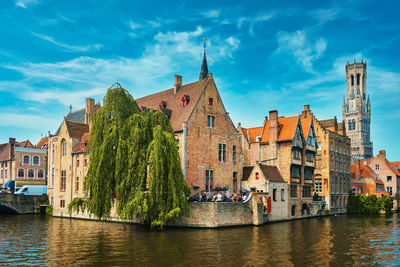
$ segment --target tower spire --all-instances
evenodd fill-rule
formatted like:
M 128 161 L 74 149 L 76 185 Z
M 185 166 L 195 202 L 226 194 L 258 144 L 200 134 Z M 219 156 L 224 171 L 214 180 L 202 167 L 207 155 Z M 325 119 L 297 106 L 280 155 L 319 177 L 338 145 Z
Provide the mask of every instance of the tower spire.
M 203 60 L 199 77 L 199 81 L 200 80 L 204 79 L 208 77 L 208 69 L 206 55 L 206 46 L 205 39 L 203 36 L 203 42 L 204 40 L 203 44 L 204 50 Z

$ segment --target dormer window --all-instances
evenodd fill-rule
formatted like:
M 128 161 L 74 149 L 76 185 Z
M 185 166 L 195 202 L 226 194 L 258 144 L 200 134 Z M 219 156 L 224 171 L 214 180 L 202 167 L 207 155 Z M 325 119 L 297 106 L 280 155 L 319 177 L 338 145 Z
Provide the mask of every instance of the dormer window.
M 182 103 L 182 107 L 186 107 L 188 105 L 190 98 L 188 95 L 184 95 L 184 97 L 183 95 L 181 99 Z
M 213 105 L 213 98 L 209 98 L 209 102 L 208 103 L 209 107 L 212 107 Z

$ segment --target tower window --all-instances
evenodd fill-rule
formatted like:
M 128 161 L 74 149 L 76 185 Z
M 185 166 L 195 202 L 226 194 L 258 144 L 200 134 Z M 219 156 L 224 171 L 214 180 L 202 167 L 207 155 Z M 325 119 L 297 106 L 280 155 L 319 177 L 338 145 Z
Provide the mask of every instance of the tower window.
M 357 74 L 357 85 L 360 85 L 360 74 Z
M 357 88 L 357 95 L 360 95 L 360 90 L 361 89 Z
M 354 86 L 354 77 L 355 76 L 351 75 L 351 86 Z
M 213 98 L 209 98 L 208 106 L 209 105 L 211 108 L 213 105 Z

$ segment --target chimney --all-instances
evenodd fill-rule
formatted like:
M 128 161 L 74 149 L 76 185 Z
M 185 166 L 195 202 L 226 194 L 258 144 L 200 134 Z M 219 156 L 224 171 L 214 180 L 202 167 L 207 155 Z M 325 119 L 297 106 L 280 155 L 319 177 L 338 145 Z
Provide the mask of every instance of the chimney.
M 86 98 L 86 106 L 85 119 L 85 123 L 88 124 L 89 124 L 90 120 L 92 116 L 95 112 L 96 111 L 95 104 L 95 100 L 92 98 Z
M 308 104 L 304 105 L 304 109 L 302 113 L 303 117 L 306 118 L 310 115 L 311 115 L 310 106 L 311 105 Z
M 14 157 L 15 151 L 15 146 L 16 140 L 15 138 L 11 138 L 10 136 L 9 141 L 9 159 L 12 159 Z
M 269 143 L 271 144 L 275 143 L 278 139 L 279 131 L 278 112 L 277 110 L 274 110 L 269 112 Z
M 178 75 L 175 75 L 174 93 L 176 94 L 178 90 L 179 90 L 182 85 L 182 76 Z
M 386 160 L 386 151 L 384 150 L 380 150 L 379 153 L 379 155 L 384 157 Z

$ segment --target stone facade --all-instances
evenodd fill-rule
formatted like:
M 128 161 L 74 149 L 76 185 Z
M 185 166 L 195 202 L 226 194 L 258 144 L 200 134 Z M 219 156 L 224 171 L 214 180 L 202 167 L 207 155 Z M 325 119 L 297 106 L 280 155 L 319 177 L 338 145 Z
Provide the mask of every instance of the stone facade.
M 83 197 L 83 185 L 88 165 L 88 157 L 84 154 L 84 150 L 81 150 L 84 135 L 89 133 L 89 125 L 94 114 L 101 105 L 95 104 L 94 99 L 88 98 L 83 113 L 79 109 L 75 115 L 72 110 L 63 121 L 56 133 L 49 136 L 48 145 L 49 166 L 48 167 L 48 191 L 49 201 L 53 208 L 54 214 L 68 213 L 68 205 L 74 197 Z M 75 166 L 79 163 L 79 167 Z
M 287 209 L 290 216 L 296 217 L 300 215 L 309 215 L 312 207 L 312 193 L 314 185 L 314 173 L 316 148 L 314 127 L 311 118 L 302 119 L 298 116 L 278 118 L 278 111 L 270 111 L 269 115 L 269 119 L 266 117 L 261 131 L 257 130 L 261 127 L 253 128 L 243 128 L 239 123 L 239 129 L 244 134 L 243 143 L 244 155 L 250 155 L 249 158 L 244 157 L 244 166 L 254 166 L 257 162 L 268 165 L 277 166 L 283 178 L 288 185 L 289 195 Z
M 400 171 L 398 167 L 387 160 L 386 155 L 386 150 L 380 150 L 378 155 L 374 157 L 364 160 L 368 165 L 380 178 L 384 185 L 386 191 L 388 192 L 392 202 L 392 207 L 395 209 L 399 208 L 400 194 Z
M 311 111 L 309 106 L 306 104 L 301 116 L 303 118 L 311 117 L 315 128 L 317 143 L 318 147 L 316 159 L 315 176 L 315 182 L 314 192 L 324 200 L 331 213 L 341 212 L 345 212 L 348 197 L 348 193 L 350 189 L 350 166 L 351 162 L 350 149 L 350 140 L 346 135 L 346 131 L 342 123 L 337 122 L 336 117 L 328 120 L 318 120 Z
M 266 208 L 265 212 L 268 214 L 268 221 L 274 221 L 285 220 L 289 218 L 288 213 L 288 186 L 280 174 L 278 169 L 274 166 L 263 166 L 259 164 L 255 164 L 257 165 L 250 167 L 245 167 L 244 175 L 242 181 L 242 189 L 249 190 L 253 190 L 259 192 L 264 192 L 269 193 L 265 196 L 267 197 Z
M 19 188 L 25 185 L 46 185 L 46 179 L 47 157 L 47 151 L 44 149 L 36 148 L 29 140 L 22 142 L 16 142 L 15 138 L 10 138 L 8 143 L 0 145 L 0 170 L 0 182 L 2 187 L 4 187 L 8 181 L 15 181 L 15 188 Z
M 369 96 L 367 98 L 366 90 L 367 64 L 361 61 L 361 63 L 347 64 L 346 69 L 347 94 L 346 97 L 347 101 L 343 98 L 342 114 L 343 112 L 343 121 L 345 125 L 346 131 L 351 140 L 351 151 L 353 159 L 358 159 L 369 158 L 373 156 L 373 144 L 370 139 L 371 108 Z

